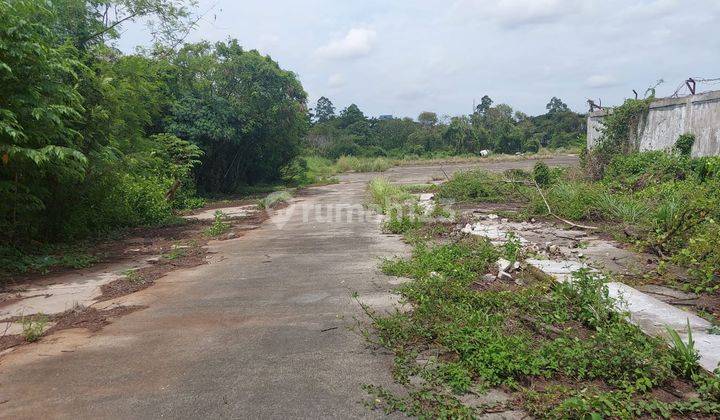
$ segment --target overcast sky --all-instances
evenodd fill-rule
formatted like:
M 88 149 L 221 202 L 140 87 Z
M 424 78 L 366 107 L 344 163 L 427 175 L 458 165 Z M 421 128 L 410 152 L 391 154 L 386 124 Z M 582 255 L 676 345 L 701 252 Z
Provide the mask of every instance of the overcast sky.
M 207 13 L 188 41 L 237 39 L 248 49 L 256 49 L 278 61 L 281 66 L 296 73 L 308 93 L 311 107 L 321 95 L 330 98 L 339 110 L 354 102 L 368 115 L 389 114 L 414 117 L 426 110 L 448 115 L 469 114 L 474 101 L 487 94 L 495 101 L 510 104 L 513 108 L 533 115 L 543 113 L 550 97 L 558 96 L 577 112 L 587 111 L 586 98 L 602 99 L 603 106 L 617 104 L 632 94 L 632 88 L 642 93 L 659 79 L 666 80 L 658 89 L 658 95 L 670 95 L 686 77 L 720 78 L 720 0 L 396 0 L 356 0 L 199 0 L 198 14 Z M 147 40 L 143 26 L 127 26 L 119 46 L 127 52 Z

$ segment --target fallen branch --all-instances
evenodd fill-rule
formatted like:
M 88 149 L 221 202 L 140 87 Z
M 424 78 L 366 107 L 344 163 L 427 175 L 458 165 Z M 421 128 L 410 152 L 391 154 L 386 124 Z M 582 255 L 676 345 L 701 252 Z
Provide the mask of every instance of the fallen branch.
M 577 224 L 562 218 L 553 213 L 546 198 L 537 182 L 538 181 L 533 180 L 536 187 L 540 195 L 544 202 L 549 214 L 555 218 L 571 226 L 583 229 L 592 230 L 597 230 L 597 227 L 590 226 Z
M 447 181 L 450 181 L 450 179 L 448 175 L 445 171 L 442 165 L 441 163 L 440 168 L 444 175 Z

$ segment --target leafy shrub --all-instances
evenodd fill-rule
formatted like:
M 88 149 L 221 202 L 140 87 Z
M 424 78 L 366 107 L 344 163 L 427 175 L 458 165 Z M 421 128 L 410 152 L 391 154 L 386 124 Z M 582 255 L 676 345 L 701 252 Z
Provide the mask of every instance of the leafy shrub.
M 554 213 L 561 217 L 572 220 L 595 219 L 601 217 L 602 213 L 598 203 L 600 195 L 604 192 L 604 188 L 596 184 L 581 182 L 575 182 L 561 181 L 548 188 L 545 194 L 548 201 Z M 535 197 L 533 203 L 533 209 L 535 213 L 544 214 L 547 212 L 545 205 L 540 197 Z
M 675 143 L 674 148 L 679 154 L 686 156 L 690 156 L 692 148 L 694 144 L 695 140 L 695 135 L 688 133 L 679 136 Z
M 718 241 L 720 237 L 720 224 L 713 218 L 703 223 L 687 241 L 686 245 L 677 252 L 673 259 L 677 262 L 690 267 L 690 273 L 695 282 L 690 287 L 697 292 L 715 292 L 720 290 L 720 251 Z
M 700 357 L 696 349 L 692 334 L 689 319 L 687 321 L 687 342 L 683 341 L 677 331 L 669 327 L 665 328 L 671 340 L 672 346 L 672 353 L 675 358 L 675 370 L 683 377 L 690 379 L 697 374 L 699 369 L 698 361 Z
M 592 273 L 585 269 L 573 273 L 572 281 L 558 283 L 554 288 L 554 296 L 558 299 L 565 302 L 571 309 L 576 319 L 591 327 L 600 329 L 611 321 L 617 319 L 614 306 L 615 301 L 609 297 L 608 291 L 604 277 Z
M 588 153 L 585 166 L 586 171 L 590 178 L 595 179 L 602 178 L 607 165 L 615 156 L 632 153 L 638 151 L 637 137 L 639 124 L 648 112 L 650 103 L 655 98 L 651 97 L 644 99 L 628 99 L 620 106 L 614 108 L 603 120 L 602 135 L 594 149 Z
M 613 194 L 606 191 L 599 193 L 596 199 L 596 204 L 604 219 L 610 221 L 624 222 L 630 224 L 636 224 L 646 219 L 649 210 L 646 204 L 642 201 L 620 194 Z
M 540 140 L 536 138 L 529 137 L 524 140 L 522 146 L 522 152 L 537 153 L 540 149 Z
M 214 216 L 214 220 L 212 225 L 207 230 L 208 235 L 213 236 L 217 236 L 221 235 L 226 232 L 230 229 L 230 224 L 224 221 L 225 215 L 221 210 L 216 210 Z
M 440 186 L 437 197 L 443 199 L 451 199 L 461 202 L 493 202 L 509 200 L 524 200 L 527 195 L 527 188 L 521 184 L 504 182 L 498 175 L 482 170 L 458 172 L 451 179 Z
M 711 156 L 706 157 L 700 157 L 691 160 L 691 165 L 693 170 L 701 182 L 709 181 L 715 179 L 720 179 L 720 156 Z
M 684 156 L 675 155 L 660 151 L 645 152 L 619 155 L 615 156 L 608 165 L 602 181 L 613 188 L 629 191 L 637 191 L 654 184 L 675 180 L 682 180 L 695 175 L 688 158 Z
M 574 417 L 582 417 L 592 412 L 617 413 L 627 409 L 637 413 L 654 413 L 659 402 L 650 398 L 646 406 L 636 402 L 647 392 L 673 378 L 674 357 L 662 339 L 648 336 L 615 311 L 615 301 L 609 297 L 603 277 L 584 270 L 576 273 L 573 282 L 547 284 L 541 282 L 512 291 L 476 291 L 468 286 L 477 280 L 497 258 L 498 252 L 486 239 L 472 237 L 450 244 L 432 246 L 422 242 L 416 244 L 411 259 L 386 260 L 381 267 L 385 273 L 410 277 L 414 279 L 399 290 L 414 306 L 412 313 L 396 313 L 386 317 L 374 316 L 373 322 L 378 331 L 378 341 L 396 353 L 396 371 L 401 375 L 415 374 L 462 393 L 472 385 L 488 386 L 505 385 L 522 389 L 533 402 L 525 407 L 540 416 L 554 409 L 559 413 L 572 413 Z M 570 378 L 574 381 L 600 381 L 609 391 L 584 386 L 581 395 L 572 389 L 555 394 L 550 388 L 532 392 L 520 384 L 538 377 L 547 378 Z M 421 366 L 414 361 L 414 352 L 428 347 L 444 349 L 443 357 Z M 669 412 L 715 410 L 704 400 L 690 409 L 690 405 L 662 406 Z M 593 329 L 593 333 L 578 335 L 575 320 Z M 537 334 L 545 324 L 555 325 L 555 334 Z M 617 407 L 603 398 L 613 398 L 625 405 Z M 711 394 L 712 384 L 704 386 Z
M 544 187 L 550 184 L 551 179 L 550 176 L 550 170 L 548 166 L 542 161 L 538 161 L 533 168 L 533 178 L 536 183 L 540 186 Z
M 401 234 L 406 233 L 421 226 L 423 224 L 412 207 L 393 206 L 388 213 L 389 219 L 384 223 L 383 227 L 387 232 L 395 234 Z
M 48 320 L 47 316 L 41 313 L 30 317 L 23 317 L 21 321 L 22 327 L 22 334 L 27 342 L 33 342 L 38 340 L 42 335 L 47 324 Z

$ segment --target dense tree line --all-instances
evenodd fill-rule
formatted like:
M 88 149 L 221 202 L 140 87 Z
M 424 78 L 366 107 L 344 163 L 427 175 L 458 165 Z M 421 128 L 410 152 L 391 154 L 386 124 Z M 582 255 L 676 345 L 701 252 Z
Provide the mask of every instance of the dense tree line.
M 475 154 L 485 150 L 501 153 L 536 152 L 542 147 L 554 148 L 584 145 L 585 119 L 583 115 L 573 112 L 560 99 L 553 97 L 547 105 L 547 113 L 539 116 L 529 116 L 504 104 L 493 105 L 492 99 L 485 95 L 473 114 L 440 119 L 435 112 L 423 112 L 415 120 L 408 118 L 368 119 L 355 103 L 336 113 L 335 107 L 327 97 L 320 97 L 314 110 L 313 123 L 308 136 L 308 145 L 313 152 L 332 158 L 344 155 L 383 156 Z
M 173 208 L 186 206 L 193 200 L 195 189 L 208 193 L 236 191 L 242 185 L 279 179 L 283 167 L 298 154 L 309 123 L 305 106 L 306 94 L 294 74 L 282 69 L 271 58 L 242 48 L 235 40 L 217 43 L 183 44 L 182 39 L 191 25 L 190 13 L 182 0 L 0 0 L 0 238 L 4 244 L 26 244 L 35 239 L 46 241 L 65 241 L 106 232 L 117 227 L 165 222 L 171 216 Z M 140 18 L 154 21 L 155 46 L 142 53 L 126 55 L 110 46 L 123 23 Z

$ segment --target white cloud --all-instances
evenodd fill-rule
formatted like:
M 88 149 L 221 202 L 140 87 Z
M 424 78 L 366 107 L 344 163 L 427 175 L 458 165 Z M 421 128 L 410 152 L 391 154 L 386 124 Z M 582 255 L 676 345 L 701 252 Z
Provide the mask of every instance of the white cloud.
M 590 88 L 605 88 L 610 87 L 617 86 L 619 83 L 616 78 L 611 75 L 605 74 L 598 74 L 588 77 L 585 81 L 585 85 Z
M 315 52 L 318 57 L 330 59 L 340 59 L 355 58 L 367 55 L 371 52 L 377 34 L 374 30 L 362 28 L 351 28 L 343 38 L 334 40 L 319 48 Z
M 453 14 L 458 16 L 487 18 L 498 22 L 501 26 L 514 27 L 554 22 L 566 16 L 580 12 L 586 0 L 465 0 L 459 0 L 453 7 Z
M 346 82 L 345 78 L 340 74 L 333 74 L 329 77 L 328 82 L 328 86 L 331 88 L 336 88 L 344 86 Z

